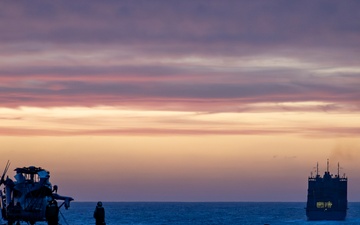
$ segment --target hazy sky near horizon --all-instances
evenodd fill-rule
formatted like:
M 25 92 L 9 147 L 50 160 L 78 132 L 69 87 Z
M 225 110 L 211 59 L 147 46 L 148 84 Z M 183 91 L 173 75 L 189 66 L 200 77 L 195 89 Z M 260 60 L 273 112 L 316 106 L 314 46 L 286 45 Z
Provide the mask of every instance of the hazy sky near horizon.
M 32 165 L 44 167 L 51 172 L 51 182 L 59 186 L 59 193 L 71 196 L 80 201 L 306 201 L 307 178 L 318 162 L 323 173 L 329 158 L 332 172 L 336 174 L 338 161 L 342 166 L 341 172 L 349 176 L 349 201 L 360 201 L 360 140 L 360 24 L 359 1 L 306 0 L 244 1 L 164 1 L 69 1 L 22 0 L 0 2 L 0 165 L 5 165 L 8 158 L 12 163 L 10 169 Z

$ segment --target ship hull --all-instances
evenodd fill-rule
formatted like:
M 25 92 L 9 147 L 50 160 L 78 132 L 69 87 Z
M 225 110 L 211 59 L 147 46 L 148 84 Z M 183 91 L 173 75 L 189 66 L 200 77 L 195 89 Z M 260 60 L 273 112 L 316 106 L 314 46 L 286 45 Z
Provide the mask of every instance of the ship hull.
M 346 211 L 335 211 L 331 210 L 327 211 L 326 210 L 324 211 L 307 211 L 306 213 L 308 220 L 345 220 L 346 216 Z

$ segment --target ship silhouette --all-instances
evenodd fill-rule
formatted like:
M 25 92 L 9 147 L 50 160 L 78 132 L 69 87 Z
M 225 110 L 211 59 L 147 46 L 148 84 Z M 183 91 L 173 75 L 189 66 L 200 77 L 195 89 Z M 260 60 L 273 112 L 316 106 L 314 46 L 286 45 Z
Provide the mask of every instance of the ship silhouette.
M 58 188 L 57 185 L 52 185 L 49 180 L 50 176 L 50 172 L 40 167 L 31 166 L 27 167 L 17 168 L 14 170 L 16 171 L 15 180 L 11 180 L 8 176 L 5 180 L 5 176 L 10 165 L 8 160 L 4 171 L 0 180 L 0 186 L 4 185 L 4 191 L 0 190 L 0 203 L 2 218 L 7 221 L 7 225 L 18 224 L 22 221 L 32 225 L 39 221 L 48 221 L 48 214 L 51 204 L 56 203 L 57 212 L 58 214 L 58 209 L 63 206 L 68 209 L 73 198 L 66 196 L 62 196 L 57 193 Z M 62 201 L 62 203 L 59 207 L 57 204 L 58 200 Z
M 336 175 L 330 174 L 329 169 L 329 159 L 327 162 L 327 170 L 322 177 L 319 174 L 318 165 L 317 163 L 316 176 L 311 175 L 308 179 L 308 189 L 306 211 L 306 215 L 309 220 L 344 220 L 346 217 L 348 201 L 347 200 L 347 182 L 348 180 L 344 173 L 344 175 L 340 177 L 340 167 L 338 163 L 338 170 Z

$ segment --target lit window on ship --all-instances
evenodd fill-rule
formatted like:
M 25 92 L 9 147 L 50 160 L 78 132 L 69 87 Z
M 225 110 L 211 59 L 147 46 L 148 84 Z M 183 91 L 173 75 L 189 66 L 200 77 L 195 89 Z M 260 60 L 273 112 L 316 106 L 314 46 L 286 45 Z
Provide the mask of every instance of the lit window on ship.
M 327 202 L 317 202 L 316 205 L 317 208 L 331 208 L 333 204 L 331 204 L 333 203 L 329 201 Z

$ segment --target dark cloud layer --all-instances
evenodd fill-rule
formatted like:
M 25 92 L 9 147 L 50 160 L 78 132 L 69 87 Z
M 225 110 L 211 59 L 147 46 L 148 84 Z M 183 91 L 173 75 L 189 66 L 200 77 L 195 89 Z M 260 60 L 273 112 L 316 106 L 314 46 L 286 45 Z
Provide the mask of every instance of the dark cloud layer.
M 0 106 L 14 107 L 30 105 L 52 106 L 79 105 L 94 106 L 99 105 L 136 104 L 149 106 L 175 102 L 180 104 L 179 109 L 194 107 L 193 101 L 209 107 L 209 102 L 218 102 L 238 104 L 318 101 L 333 105 L 338 109 L 345 104 L 359 106 L 359 91 L 360 27 L 359 1 L 231 1 L 69 1 L 53 2 L 36 0 L 32 1 L 8 1 L 0 3 Z
M 357 0 L 344 2 L 333 1 L 235 1 L 228 1 L 124 1 L 63 1 L 59 2 L 37 1 L 10 1 L 1 3 L 1 15 L 4 19 L 0 23 L 1 32 L 0 40 L 9 42 L 26 40 L 39 41 L 39 40 L 64 43 L 109 42 L 117 42 L 135 43 L 139 41 L 152 44 L 153 42 L 167 44 L 191 43 L 205 46 L 211 43 L 236 44 L 243 43 L 266 45 L 281 45 L 285 43 L 297 44 L 326 45 L 331 44 L 357 47 L 353 41 L 349 43 L 349 39 L 358 37 L 360 22 L 358 11 L 360 4 Z M 340 34 L 344 38 L 338 38 Z

